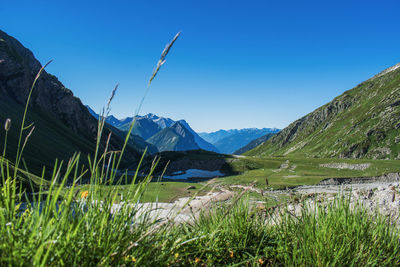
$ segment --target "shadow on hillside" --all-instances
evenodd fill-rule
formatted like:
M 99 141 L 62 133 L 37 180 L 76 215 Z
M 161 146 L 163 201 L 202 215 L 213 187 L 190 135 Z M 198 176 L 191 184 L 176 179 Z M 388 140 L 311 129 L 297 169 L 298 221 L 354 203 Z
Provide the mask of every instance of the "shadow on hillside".
M 178 172 L 183 172 L 192 169 L 208 171 L 218 171 L 223 174 L 222 176 L 238 175 L 240 172 L 233 167 L 232 162 L 236 159 L 231 155 L 221 154 L 213 152 L 201 150 L 195 150 L 191 151 L 170 151 L 158 153 L 157 156 L 161 158 L 154 172 L 153 181 L 158 181 L 165 170 L 164 176 L 170 176 Z M 171 179 L 163 178 L 162 181 L 176 181 L 197 182 L 212 179 L 217 177 L 198 178 L 194 177 L 189 179 Z M 143 163 L 139 173 L 144 174 L 149 172 L 153 162 L 149 160 Z

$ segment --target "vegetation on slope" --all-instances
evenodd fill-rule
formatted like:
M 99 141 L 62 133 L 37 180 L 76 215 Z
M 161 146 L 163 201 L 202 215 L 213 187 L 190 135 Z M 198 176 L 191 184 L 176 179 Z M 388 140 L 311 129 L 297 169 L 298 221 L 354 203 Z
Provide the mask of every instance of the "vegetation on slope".
M 357 86 L 353 89 L 345 92 L 327 104 L 291 124 L 274 137 L 258 147 L 246 153 L 246 155 L 263 156 L 272 156 L 293 155 L 305 157 L 325 157 L 358 158 L 399 159 L 400 144 L 400 65 L 396 65 Z
M 233 166 L 236 170 L 240 170 L 238 174 L 213 180 L 214 184 L 241 185 L 246 185 L 254 183 L 257 187 L 279 189 L 296 186 L 316 184 L 325 179 L 336 178 L 363 178 L 381 176 L 390 173 L 400 173 L 400 166 L 397 160 L 380 160 L 358 159 L 309 158 L 309 159 L 299 157 L 286 157 L 282 158 L 278 157 L 262 158 L 247 157 L 232 160 L 229 164 Z M 333 165 L 340 164 L 356 165 L 365 164 L 369 167 L 365 169 L 342 169 L 325 167 L 331 164 Z M 266 179 L 268 179 L 268 185 L 266 185 Z

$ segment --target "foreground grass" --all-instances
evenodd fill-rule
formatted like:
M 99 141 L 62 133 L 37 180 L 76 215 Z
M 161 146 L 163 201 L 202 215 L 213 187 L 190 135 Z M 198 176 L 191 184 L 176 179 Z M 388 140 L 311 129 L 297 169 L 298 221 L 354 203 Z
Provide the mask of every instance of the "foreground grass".
M 278 254 L 279 261 L 291 266 L 305 266 L 309 265 L 320 266 L 399 266 L 400 260 L 399 231 L 391 228 L 388 220 L 378 214 L 370 214 L 360 206 L 351 207 L 345 198 L 340 196 L 326 206 L 320 205 L 306 207 L 298 218 L 293 217 L 291 213 L 284 213 L 283 221 L 276 226 Z
M 178 225 L 172 222 L 156 220 L 149 215 L 149 211 L 142 211 L 138 205 L 124 205 L 119 212 L 112 212 L 112 202 L 102 202 L 90 201 L 90 193 L 73 202 L 72 190 L 69 198 L 61 200 L 50 195 L 42 201 L 42 205 L 33 204 L 12 206 L 8 205 L 2 189 L 0 209 L 0 265 L 67 266 L 79 265 L 94 266 L 103 265 L 172 266 L 218 266 L 233 265 L 256 266 L 357 266 L 365 265 L 382 266 L 395 266 L 400 264 L 399 231 L 382 216 L 377 213 L 369 214 L 360 206 L 352 208 L 347 200 L 339 197 L 332 203 L 307 206 L 297 215 L 282 209 L 279 214 L 252 207 L 248 199 L 241 199 L 215 206 L 210 211 L 201 213 L 192 223 L 183 223 Z

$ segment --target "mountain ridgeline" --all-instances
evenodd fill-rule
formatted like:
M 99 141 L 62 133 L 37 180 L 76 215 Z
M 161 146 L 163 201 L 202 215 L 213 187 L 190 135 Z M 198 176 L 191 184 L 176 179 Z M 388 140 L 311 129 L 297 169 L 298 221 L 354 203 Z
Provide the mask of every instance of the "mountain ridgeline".
M 233 154 L 238 155 L 244 154 L 244 153 L 253 149 L 262 144 L 268 140 L 276 134 L 276 132 L 271 132 L 273 133 L 268 133 L 256 139 L 255 139 L 243 147 L 233 152 Z
M 144 116 L 136 116 L 131 136 L 140 137 L 149 144 L 154 146 L 160 151 L 179 151 L 196 150 L 201 149 L 214 152 L 219 152 L 217 148 L 200 137 L 190 126 L 185 120 L 175 121 L 169 118 L 160 117 L 154 114 L 150 113 Z M 114 126 L 123 131 L 127 131 L 135 117 L 130 117 L 120 120 L 111 115 L 106 117 L 106 122 Z M 96 118 L 100 117 L 87 105 L 88 111 Z
M 273 128 L 265 128 L 261 129 L 253 128 L 222 130 L 210 133 L 196 133 L 185 120 L 181 120 L 175 121 L 169 118 L 160 117 L 154 114 L 150 113 L 144 116 L 128 117 L 120 120 L 111 115 L 107 116 L 106 121 L 109 124 L 114 126 L 123 131 L 127 131 L 135 118 L 132 134 L 135 138 L 142 138 L 147 144 L 154 145 L 160 152 L 165 151 L 181 151 L 196 150 L 200 149 L 208 151 L 227 154 L 238 153 L 243 153 L 253 148 L 260 143 L 265 141 L 279 131 L 279 129 Z M 97 120 L 100 116 L 87 105 L 88 110 Z
M 352 158 L 395 159 L 400 159 L 400 63 L 387 69 L 352 89 L 345 92 L 328 103 L 294 122 L 266 142 L 245 154 L 255 156 L 280 156 L 325 157 Z
M 149 143 L 153 144 L 158 147 L 160 151 L 179 151 L 192 150 L 196 150 L 200 149 L 199 145 L 196 142 L 193 134 L 183 125 L 179 122 L 176 122 L 170 127 L 165 128 L 147 140 Z
M 246 128 L 242 129 L 220 130 L 219 131 L 208 133 L 199 133 L 199 135 L 207 141 L 214 145 L 220 152 L 228 154 L 237 153 L 236 151 L 246 146 L 255 140 L 264 136 L 270 136 L 276 134 L 280 130 L 275 128 L 265 128 L 261 129 L 253 128 Z M 249 147 L 245 150 L 247 151 L 252 148 L 255 146 Z

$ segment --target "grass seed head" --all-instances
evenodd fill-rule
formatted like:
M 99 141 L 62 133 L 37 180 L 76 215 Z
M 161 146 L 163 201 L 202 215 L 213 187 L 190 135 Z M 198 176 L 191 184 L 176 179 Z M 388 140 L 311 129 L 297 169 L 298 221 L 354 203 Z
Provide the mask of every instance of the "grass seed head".
M 163 51 L 159 60 L 149 80 L 149 86 L 157 74 L 163 64 L 165 63 L 166 57 L 168 54 L 175 41 L 176 41 L 180 34 L 180 32 L 178 32 L 174 37 L 171 42 L 167 44 Z
M 11 119 L 7 118 L 5 122 L 4 128 L 6 132 L 8 132 L 11 126 Z
M 30 131 L 25 138 L 23 145 L 24 148 L 25 146 L 26 145 L 28 140 L 32 134 L 35 129 L 35 126 L 33 126 Z

